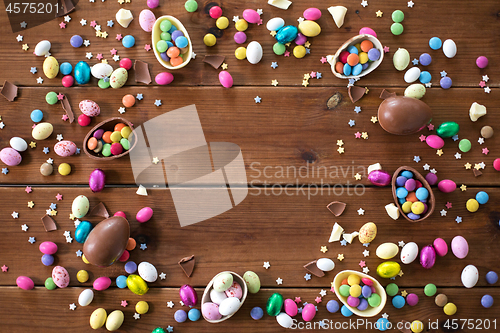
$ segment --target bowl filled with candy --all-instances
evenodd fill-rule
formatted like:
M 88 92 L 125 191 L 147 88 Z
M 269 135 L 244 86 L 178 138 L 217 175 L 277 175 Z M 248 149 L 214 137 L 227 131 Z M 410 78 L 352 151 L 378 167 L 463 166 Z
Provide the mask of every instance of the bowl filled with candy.
M 401 214 L 409 221 L 414 222 L 418 222 L 422 221 L 432 214 L 435 207 L 435 198 L 432 189 L 427 181 L 419 172 L 412 168 L 407 166 L 402 166 L 395 171 L 392 178 L 392 191 L 395 202 Z
M 133 125 L 126 119 L 119 117 L 112 117 L 98 124 L 88 132 L 83 142 L 84 153 L 92 159 L 101 160 L 109 160 L 118 158 L 127 155 L 137 142 L 137 140 L 132 140 L 133 132 Z
M 158 18 L 153 25 L 152 34 L 152 42 L 155 55 L 158 61 L 165 67 L 172 70 L 182 68 L 188 64 L 192 57 L 192 44 L 187 30 L 179 20 L 172 16 L 165 15 Z
M 246 299 L 248 291 L 248 287 L 245 281 L 241 276 L 234 272 L 229 271 L 225 271 L 219 273 L 210 281 L 205 290 L 201 300 L 202 314 L 206 321 L 213 323 L 218 323 L 227 320 L 235 314 L 243 304 Z
M 338 273 L 335 277 L 333 282 L 335 292 L 341 302 L 353 313 L 361 317 L 372 317 L 380 313 L 386 304 L 387 296 L 384 287 L 374 278 L 360 272 L 349 270 L 345 270 Z
M 362 77 L 370 73 L 378 67 L 384 58 L 383 46 L 377 38 L 369 34 L 360 34 L 346 41 L 337 51 L 331 60 L 329 60 L 333 74 L 337 77 L 343 79 L 358 78 Z

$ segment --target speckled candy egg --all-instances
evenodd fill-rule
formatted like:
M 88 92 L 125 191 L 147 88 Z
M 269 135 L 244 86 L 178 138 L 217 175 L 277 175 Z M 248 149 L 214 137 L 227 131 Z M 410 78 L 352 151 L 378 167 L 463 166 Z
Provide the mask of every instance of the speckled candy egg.
M 70 281 L 70 276 L 65 268 L 61 266 L 55 266 L 52 271 L 52 278 L 55 284 L 60 288 L 64 288 L 68 286 Z
M 241 299 L 243 292 L 242 288 L 239 283 L 235 282 L 233 282 L 232 286 L 225 290 L 225 293 L 227 297 L 235 297 L 239 299 Z
M 138 274 L 147 282 L 151 282 L 151 283 L 156 281 L 158 277 L 157 268 L 156 270 L 155 266 L 148 262 L 141 262 L 138 266 Z
M 72 204 L 72 214 L 77 218 L 81 218 L 85 216 L 88 212 L 90 206 L 89 201 L 87 197 L 83 195 L 78 195 L 74 200 Z
M 428 245 L 424 247 L 423 247 L 420 253 L 420 262 L 423 268 L 428 269 L 432 268 L 434 266 L 436 258 L 436 253 L 432 245 Z
M 466 288 L 470 288 L 474 287 L 477 283 L 478 282 L 479 274 L 478 269 L 473 265 L 467 265 L 463 270 L 461 276 L 461 280 L 463 284 Z
M 103 79 L 110 76 L 112 74 L 113 70 L 112 66 L 108 64 L 102 63 L 98 63 L 91 67 L 91 75 L 98 79 Z
M 89 117 L 94 117 L 99 115 L 100 113 L 100 109 L 99 105 L 95 102 L 91 100 L 82 100 L 79 104 L 79 108 L 82 113 Z
M 151 32 L 154 24 L 156 20 L 154 13 L 150 10 L 149 9 L 145 9 L 140 12 L 139 19 L 139 23 L 142 29 L 146 32 Z
M 451 244 L 451 248 L 453 253 L 456 257 L 460 259 L 464 259 L 467 256 L 469 249 L 468 243 L 464 237 L 460 236 L 455 236 L 452 240 Z
M 222 316 L 231 315 L 235 313 L 239 308 L 241 305 L 241 303 L 239 299 L 234 297 L 230 297 L 222 301 L 220 305 L 219 306 L 219 312 Z
M 202 305 L 202 313 L 204 318 L 208 320 L 218 320 L 222 318 L 222 316 L 219 311 L 219 305 L 216 304 L 211 302 L 207 302 Z
M 377 232 L 377 228 L 374 222 L 369 222 L 365 224 L 360 228 L 358 238 L 360 242 L 364 244 L 373 241 L 376 236 Z
M 119 88 L 123 86 L 127 81 L 128 77 L 128 73 L 126 69 L 122 68 L 117 68 L 111 75 L 110 80 L 110 84 L 112 88 Z
M 105 324 L 107 316 L 106 310 L 102 308 L 97 308 L 99 309 L 94 310 L 91 315 L 90 318 L 90 326 L 94 329 L 98 329 L 102 327 Z
M 213 288 L 218 292 L 222 292 L 226 290 L 233 285 L 233 276 L 232 274 L 227 272 L 222 272 L 224 273 L 219 273 L 214 279 L 213 284 Z
M 45 58 L 43 65 L 43 71 L 47 78 L 52 79 L 56 77 L 59 71 L 59 64 L 57 60 L 52 56 L 50 56 Z
M 64 140 L 55 144 L 54 149 L 55 153 L 61 157 L 65 157 L 73 155 L 76 151 L 77 147 L 76 144 L 71 141 L 65 140 Z
M 414 242 L 410 242 L 406 244 L 405 245 L 401 251 L 401 260 L 403 264 L 409 264 L 413 262 L 416 258 L 418 256 L 419 250 L 418 245 Z
M 261 284 L 259 276 L 254 272 L 252 271 L 248 271 L 244 273 L 243 278 L 247 286 L 248 290 L 248 292 L 252 293 L 256 293 L 260 290 Z
M 53 127 L 51 123 L 43 122 L 45 123 L 40 123 L 35 126 L 32 131 L 32 137 L 36 140 L 42 140 L 46 139 L 51 135 L 53 131 Z
M 9 166 L 15 166 L 20 164 L 22 160 L 22 158 L 18 151 L 12 148 L 8 147 L 4 148 L 0 151 L 0 160 L 4 163 Z
M 227 298 L 227 294 L 226 296 L 225 292 L 218 292 L 213 289 L 211 289 L 210 294 L 210 300 L 214 303 L 219 305 L 223 300 Z

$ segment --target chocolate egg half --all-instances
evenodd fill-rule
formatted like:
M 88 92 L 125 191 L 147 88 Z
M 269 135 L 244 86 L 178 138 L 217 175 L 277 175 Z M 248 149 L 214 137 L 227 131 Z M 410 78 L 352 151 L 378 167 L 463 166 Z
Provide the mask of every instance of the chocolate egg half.
M 124 218 L 120 216 L 113 216 L 98 223 L 90 233 L 85 241 L 83 251 L 87 260 L 94 265 L 102 267 L 109 266 L 122 255 L 127 245 L 128 240 L 130 236 L 130 227 L 128 221 Z
M 409 97 L 397 96 L 386 98 L 380 105 L 378 111 L 378 119 L 381 126 L 384 130 L 392 134 L 399 135 L 406 135 L 416 133 L 425 127 L 432 120 L 432 111 L 428 105 L 420 100 Z

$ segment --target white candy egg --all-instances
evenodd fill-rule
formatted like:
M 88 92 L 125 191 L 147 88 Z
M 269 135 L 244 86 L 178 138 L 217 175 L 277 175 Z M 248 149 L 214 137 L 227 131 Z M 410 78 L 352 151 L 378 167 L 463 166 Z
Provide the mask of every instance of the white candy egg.
M 47 40 L 42 40 L 37 44 L 35 48 L 34 53 L 37 56 L 43 56 L 49 52 L 51 47 L 51 43 Z
M 414 82 L 415 81 L 419 78 L 421 72 L 419 68 L 417 67 L 412 67 L 405 73 L 404 78 L 405 82 L 410 83 Z
M 446 39 L 448 40 L 445 40 L 442 47 L 443 47 L 443 52 L 447 58 L 452 58 L 456 55 L 457 51 L 457 47 L 454 41 L 450 39 Z
M 276 318 L 279 325 L 285 328 L 291 328 L 293 324 L 293 320 L 287 313 L 283 312 L 281 312 Z
M 219 306 L 219 312 L 222 316 L 231 315 L 235 313 L 239 308 L 241 304 L 239 299 L 235 297 L 229 297 L 222 301 L 220 305 Z
M 247 59 L 251 64 L 257 64 L 262 58 L 263 54 L 263 50 L 261 44 L 256 41 L 253 41 L 248 44 L 246 53 Z
M 285 22 L 282 18 L 278 17 L 276 17 L 271 19 L 267 22 L 266 27 L 269 31 L 277 31 L 284 26 Z
M 108 64 L 102 63 L 98 63 L 91 67 L 91 75 L 98 79 L 102 79 L 108 77 L 112 74 L 113 70 L 112 66 Z
M 138 270 L 139 276 L 143 278 L 146 282 L 154 282 L 158 279 L 158 274 L 156 268 L 151 263 L 147 262 L 141 262 L 138 266 Z
M 384 243 L 380 245 L 379 245 L 376 250 L 376 254 L 379 258 L 384 259 L 390 259 L 397 255 L 399 251 L 399 247 L 396 244 L 392 243 Z
M 93 301 L 94 293 L 92 289 L 84 289 L 80 294 L 78 300 L 79 305 L 82 306 L 87 306 Z
M 319 269 L 323 271 L 330 271 L 334 269 L 335 265 L 334 263 L 331 259 L 327 258 L 321 258 L 317 260 L 316 264 Z
M 463 270 L 461 276 L 461 280 L 463 284 L 466 288 L 471 288 L 475 286 L 478 281 L 479 275 L 478 269 L 473 265 L 467 265 Z
M 210 292 L 210 298 L 212 302 L 218 305 L 220 305 L 227 297 L 228 296 L 224 293 L 226 292 L 218 292 L 214 289 L 213 288 Z
M 417 244 L 413 242 L 409 242 L 402 248 L 401 253 L 401 260 L 403 264 L 409 264 L 413 262 L 417 257 L 419 252 L 418 246 Z
M 19 152 L 22 152 L 26 150 L 28 145 L 27 146 L 27 142 L 23 139 L 19 137 L 12 137 L 10 140 L 10 146 L 14 149 Z

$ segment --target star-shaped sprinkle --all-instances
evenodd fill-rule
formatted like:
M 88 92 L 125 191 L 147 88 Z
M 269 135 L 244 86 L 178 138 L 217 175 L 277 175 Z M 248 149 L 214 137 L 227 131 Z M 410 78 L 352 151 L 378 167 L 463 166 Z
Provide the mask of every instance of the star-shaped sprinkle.
M 482 153 L 486 155 L 489 153 L 488 147 L 487 149 L 486 147 L 482 149 Z
M 486 165 L 484 162 L 482 162 L 478 164 L 480 165 L 482 169 L 484 169 Z
M 54 159 L 50 158 L 45 161 L 48 162 L 46 163 L 53 164 L 53 160 Z
M 457 216 L 455 220 L 457 223 L 461 223 L 462 221 L 462 217 L 458 216 Z
M 390 51 L 390 47 L 386 46 L 384 46 L 383 49 L 384 53 L 388 53 Z
M 69 309 L 73 311 L 77 308 L 76 307 L 75 303 L 71 303 L 73 304 L 69 304 Z
M 367 138 L 368 140 L 368 133 L 366 132 L 362 132 L 361 137 L 366 140 Z
M 443 151 L 442 149 L 438 149 L 436 153 L 438 156 L 442 156 L 444 152 Z
M 80 249 L 75 252 L 77 257 L 81 257 L 83 253 Z
M 483 74 L 482 79 L 484 82 L 488 82 L 489 80 L 489 79 L 488 75 L 484 75 Z
M 276 62 L 272 62 L 271 66 L 274 70 L 275 69 L 278 67 L 278 63 Z
M 31 67 L 30 72 L 33 74 L 37 73 L 37 68 L 35 67 Z
M 68 243 L 72 243 L 73 238 L 69 237 L 66 237 L 66 242 Z
M 433 124 L 429 124 L 427 127 L 429 131 L 435 130 L 434 129 L 434 125 Z
M 320 250 L 322 253 L 326 253 L 328 250 L 327 246 L 321 246 Z
M 478 140 L 478 143 L 482 145 L 484 142 L 484 138 L 480 137 Z
M 29 237 L 29 238 L 28 242 L 32 244 L 36 242 L 35 237 Z
M 17 219 L 19 217 L 19 213 L 15 211 L 10 215 L 15 219 Z
M 298 304 L 299 303 L 301 302 L 301 297 L 295 297 L 294 302 Z
M 25 224 L 24 224 L 21 226 L 22 230 L 22 231 L 26 232 L 27 231 L 29 227 Z
M 65 29 L 66 27 L 66 23 L 62 22 L 59 24 L 59 26 L 61 29 Z
M 159 158 L 158 157 L 154 157 L 152 161 L 153 165 L 154 163 L 155 165 L 159 163 Z
M 441 216 L 446 216 L 447 212 L 445 209 L 442 209 L 440 212 Z
M 426 163 L 423 167 L 424 170 L 428 171 L 430 169 L 430 165 L 429 165 Z
M 486 86 L 486 83 L 483 81 L 480 81 L 479 85 L 482 89 L 483 88 Z
M 170 301 L 167 302 L 167 307 L 172 308 L 174 307 L 174 302 Z
M 405 246 L 405 242 L 403 241 L 399 241 L 398 244 L 399 247 L 404 247 Z
M 304 277 L 305 280 L 307 281 L 311 280 L 311 274 L 306 273 Z
M 335 143 L 339 146 L 345 145 L 344 144 L 343 140 L 337 140 L 337 143 Z
M 454 156 L 455 156 L 456 159 L 461 159 L 461 154 L 457 152 Z
M 466 185 L 462 184 L 460 187 L 461 191 L 466 191 L 467 187 Z
M 233 16 L 233 20 L 232 18 L 233 22 L 237 23 L 235 22 L 239 21 L 239 16 Z
M 102 60 L 103 58 L 103 54 L 102 53 L 98 53 L 96 57 L 97 60 Z
M 432 83 L 430 82 L 426 83 L 425 84 L 426 89 L 427 88 L 431 88 L 432 87 Z
M 365 210 L 361 208 L 360 208 L 357 210 L 358 214 L 359 215 L 364 215 Z
M 122 34 L 117 34 L 115 38 L 116 38 L 116 40 L 120 41 L 123 37 L 122 38 Z
M 303 17 L 299 17 L 297 20 L 299 24 L 303 22 L 305 19 Z
M 424 135 L 420 135 L 419 138 L 421 142 L 424 142 L 426 140 L 426 136 Z
M 192 59 L 195 59 L 197 54 L 194 52 L 192 52 Z
M 261 97 L 257 96 L 254 98 L 255 103 L 261 103 Z
M 24 21 L 22 22 L 20 22 L 21 29 L 22 27 L 23 29 L 27 27 L 27 23 Z
M 356 139 L 357 139 L 361 138 L 361 134 L 358 130 L 358 132 L 354 133 Z
M 364 248 L 365 247 L 367 247 L 371 244 L 369 243 L 363 243 Z
M 32 187 L 28 186 L 26 186 L 25 191 L 25 192 L 29 194 L 30 193 L 32 192 Z
M 361 5 L 361 6 L 365 7 L 368 6 L 368 2 L 366 0 L 362 0 Z
M 343 154 L 345 150 L 344 147 L 339 147 L 337 150 L 339 154 Z
M 143 94 L 142 93 L 138 93 L 136 96 L 137 101 L 138 100 L 142 100 L 143 98 Z
M 490 93 L 491 91 L 491 90 L 488 86 L 484 88 L 484 90 L 486 93 Z
M 415 59 L 412 60 L 412 64 L 416 66 L 417 64 L 418 66 L 419 60 L 415 58 Z
M 44 147 L 42 151 L 46 154 L 50 153 L 49 152 L 49 148 L 48 147 Z
M 74 225 L 76 229 L 79 225 L 80 225 L 81 221 L 77 219 L 74 221 Z
M 161 100 L 156 99 L 154 103 L 154 105 L 156 105 L 158 107 L 162 105 L 162 104 Z
M 315 298 L 315 302 L 318 304 L 322 302 L 322 298 L 318 296 L 318 297 Z
M 472 165 L 468 162 L 464 165 L 465 169 L 471 169 Z
M 86 20 L 82 18 L 80 21 L 80 23 L 83 27 L 84 26 L 87 24 L 87 20 Z
M 290 53 L 288 50 L 286 52 L 285 50 L 284 57 L 289 57 Z
M 136 313 L 135 312 L 133 316 L 135 320 L 140 319 L 140 314 Z
M 146 51 L 150 51 L 151 49 L 151 45 L 149 44 L 145 44 L 144 48 Z
M 421 160 L 420 156 L 414 156 L 413 160 L 417 163 L 421 161 Z
M 108 20 L 107 23 L 108 28 L 109 27 L 113 27 L 114 23 L 113 20 Z
M 401 269 L 398 274 L 399 277 L 401 277 L 405 274 L 404 273 Z
M 55 203 L 51 203 L 50 206 L 51 209 L 54 210 L 58 207 L 57 206 Z
M 162 274 L 159 274 L 160 279 L 162 280 L 166 279 L 166 274 L 163 272 L 160 273 Z
M 274 87 L 278 86 L 279 82 L 278 84 L 278 80 L 275 79 L 271 81 L 271 85 L 276 86 Z
M 27 205 L 29 208 L 33 208 L 35 204 L 34 203 L 33 201 L 29 201 Z
M 84 40 L 84 43 L 83 43 L 85 47 L 88 47 L 90 45 L 90 41 L 88 40 Z
M 338 254 L 337 258 L 340 262 L 341 261 L 344 259 L 344 255 L 342 254 Z
M 348 123 L 349 126 L 352 127 L 355 125 L 355 121 L 351 119 L 350 119 Z
M 323 64 L 327 62 L 327 58 L 325 57 L 321 57 L 320 60 L 321 63 Z
M 308 41 L 307 40 L 304 44 L 305 47 L 308 48 L 310 47 L 311 43 Z
M 258 9 L 256 10 L 259 15 L 262 15 L 263 13 L 263 9 Z
M 271 266 L 269 262 L 264 262 L 263 266 L 266 270 L 269 269 L 270 265 Z
M 308 79 L 307 81 L 306 79 L 302 81 L 302 85 L 305 87 L 307 87 L 309 84 Z
M 122 300 L 121 302 L 121 306 L 123 307 L 127 307 L 128 303 L 126 300 Z
M 455 136 L 452 136 L 453 141 L 457 141 L 459 139 L 458 135 L 453 135 Z
M 115 55 L 111 58 L 116 62 L 120 60 L 120 56 L 116 54 L 117 55 Z
M 355 180 L 359 180 L 357 181 L 361 180 L 362 176 L 358 173 L 357 172 L 354 176 Z M 358 212 L 359 214 L 359 209 Z
M 8 270 L 8 266 L 4 265 L 1 267 L 2 272 L 7 272 Z
M 327 292 L 327 291 L 322 289 L 319 294 L 322 296 L 320 297 L 322 297 L 326 296 Z
M 411 0 L 410 1 L 409 0 L 407 4 L 409 8 L 413 8 L 414 4 L 415 3 Z
M 57 134 L 56 138 L 58 142 L 59 141 L 62 141 L 63 139 L 63 138 L 62 134 Z
M 223 63 L 221 66 L 221 67 L 223 70 L 227 70 L 228 66 L 228 64 L 227 63 Z
M 147 245 L 143 243 L 143 244 L 140 245 L 140 249 L 143 250 L 147 249 Z
M 65 15 L 67 16 L 64 16 L 64 21 L 66 22 L 70 22 L 71 21 L 71 17 L 69 15 Z
M 365 249 L 363 252 L 363 256 L 366 257 L 368 257 L 370 252 L 369 251 Z
M 403 290 L 402 292 L 401 290 L 401 296 L 405 297 L 409 294 L 405 291 L 407 290 Z
M 276 281 L 277 285 L 281 285 L 283 282 L 283 280 L 282 279 L 278 277 L 278 279 Z
M 38 84 L 42 84 L 43 82 L 43 78 L 39 77 L 38 77 L 36 81 L 37 81 Z
M 366 266 L 366 265 L 365 261 L 360 261 L 359 264 L 360 267 L 362 268 Z
M 61 100 L 63 100 L 64 96 L 64 94 L 60 93 L 58 93 L 57 96 L 58 101 Z
M 119 113 L 122 114 L 126 112 L 126 111 L 125 107 L 120 107 L 118 110 Z
M 22 49 L 25 51 L 27 51 L 29 48 L 28 44 L 24 43 L 26 44 L 22 44 Z
M 354 110 L 356 113 L 360 113 L 361 111 L 361 107 L 359 106 L 355 106 Z
M 446 77 L 447 76 L 447 72 L 443 70 L 443 71 L 440 72 L 441 77 Z
M 16 38 L 17 42 L 19 42 L 23 41 L 23 36 L 22 35 L 18 35 Z
M 383 316 L 382 317 L 385 319 L 386 319 L 390 316 L 386 313 L 385 313 L 381 315 Z
M 376 12 L 376 17 L 382 17 L 383 16 L 383 12 L 379 10 Z
M 364 274 L 368 274 L 369 272 L 369 268 L 367 267 L 363 267 L 363 270 L 362 270 Z
M 347 246 L 347 241 L 344 239 L 340 241 L 341 246 Z
M 169 327 L 168 325 L 166 329 L 168 333 L 172 333 L 173 331 L 173 327 L 169 325 Z

